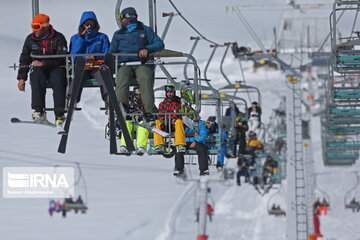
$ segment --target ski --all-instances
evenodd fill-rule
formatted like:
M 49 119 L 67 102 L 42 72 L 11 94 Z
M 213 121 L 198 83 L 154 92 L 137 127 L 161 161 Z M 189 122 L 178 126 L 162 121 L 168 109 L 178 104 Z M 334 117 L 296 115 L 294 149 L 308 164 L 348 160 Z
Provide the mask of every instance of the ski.
M 32 120 L 26 121 L 21 120 L 18 118 L 11 118 L 11 123 L 17 123 L 32 124 L 41 125 L 55 128 L 56 126 L 55 124 L 48 121 L 49 120 L 37 121 L 30 121 Z
M 110 150 L 110 154 L 116 154 L 117 152 L 116 133 L 116 126 L 114 108 L 110 101 L 109 103 L 109 98 L 107 97 L 108 106 L 109 120 L 109 130 Z M 109 54 L 105 54 L 104 64 L 109 67 L 111 72 L 114 72 L 114 59 L 113 55 Z M 98 83 L 102 86 L 105 91 L 106 87 L 102 78 L 102 74 L 100 74 L 95 75 L 99 78 L 97 78 Z
M 77 100 L 77 96 L 80 89 L 81 84 L 84 75 L 85 59 L 81 57 L 78 57 L 75 66 L 75 72 L 73 81 L 73 86 L 72 93 L 70 97 L 70 102 L 68 107 L 66 121 L 65 119 L 64 131 L 62 135 L 58 149 L 59 154 L 60 153 L 65 153 L 66 149 L 67 142 L 70 126 L 71 120 L 72 122 L 72 117 Z
M 195 127 L 194 125 L 194 121 L 188 117 L 187 116 L 183 116 L 182 119 L 185 125 L 189 128 L 194 131 Z
M 122 131 L 125 139 L 127 148 L 129 152 L 134 151 L 135 151 L 135 148 L 133 142 L 127 129 L 126 123 L 115 94 L 114 87 L 111 70 L 108 65 L 102 65 L 99 70 L 100 73 L 104 82 L 105 87 L 109 97 L 109 102 L 112 106 L 113 107 L 116 114 L 117 120 Z M 105 58 L 109 58 L 109 55 L 112 56 L 111 54 L 106 54 Z
M 110 154 L 114 154 L 117 153 L 116 138 L 116 125 L 115 118 L 114 109 L 111 103 L 109 103 L 109 123 L 110 147 Z
M 132 124 L 145 128 L 150 131 L 154 133 L 156 133 L 162 136 L 163 137 L 169 137 L 170 134 L 159 129 L 153 126 L 152 126 L 148 123 L 142 122 L 144 123 L 136 122 L 132 122 Z

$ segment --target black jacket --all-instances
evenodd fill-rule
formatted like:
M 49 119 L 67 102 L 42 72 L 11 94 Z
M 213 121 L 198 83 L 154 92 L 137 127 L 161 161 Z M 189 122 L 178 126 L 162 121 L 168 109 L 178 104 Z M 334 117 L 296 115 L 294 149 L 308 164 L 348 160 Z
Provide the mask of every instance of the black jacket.
M 261 122 L 261 116 L 262 112 L 260 107 L 258 106 L 255 107 L 255 112 L 257 112 L 259 117 L 259 121 Z M 248 116 L 251 117 L 252 110 L 253 111 L 254 111 L 252 107 L 248 108 Z
M 67 54 L 67 42 L 64 36 L 60 33 L 54 30 L 52 26 L 50 26 L 49 35 L 43 39 L 35 37 L 34 33 L 28 35 L 24 43 L 21 55 L 19 60 L 20 66 L 29 66 L 33 60 L 37 60 L 44 61 L 44 68 L 54 68 L 65 64 L 66 61 L 65 58 L 38 59 L 34 59 L 30 56 L 31 54 L 38 55 L 46 55 L 63 54 Z M 29 67 L 21 67 L 18 71 L 17 79 L 27 79 L 27 75 L 30 69 Z

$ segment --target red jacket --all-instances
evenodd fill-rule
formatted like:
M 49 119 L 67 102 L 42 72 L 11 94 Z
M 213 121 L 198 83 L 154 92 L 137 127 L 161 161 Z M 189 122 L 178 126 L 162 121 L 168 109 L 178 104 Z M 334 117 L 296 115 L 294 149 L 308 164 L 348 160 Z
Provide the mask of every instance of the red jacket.
M 175 97 L 171 99 L 167 98 L 166 98 L 159 104 L 158 113 L 170 113 L 174 112 L 175 113 L 179 113 L 182 105 L 181 104 L 181 98 L 177 96 L 173 96 Z M 171 114 L 170 117 L 172 119 L 182 119 L 182 116 L 178 114 Z M 165 118 L 165 116 L 160 114 L 159 119 L 164 120 Z

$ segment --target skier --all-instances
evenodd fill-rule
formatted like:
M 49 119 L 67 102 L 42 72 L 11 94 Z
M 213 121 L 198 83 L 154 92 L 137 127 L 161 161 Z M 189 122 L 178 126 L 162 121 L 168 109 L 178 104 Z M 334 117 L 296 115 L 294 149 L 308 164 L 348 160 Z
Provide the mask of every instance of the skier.
M 175 130 L 175 144 L 177 152 L 186 152 L 186 146 L 185 148 L 186 143 L 184 127 L 182 117 L 179 113 L 182 106 L 180 97 L 176 96 L 176 92 L 175 85 L 171 84 L 166 84 L 164 88 L 165 92 L 165 99 L 159 104 L 158 113 L 175 113 L 171 114 L 165 116 L 160 114 L 156 122 L 156 128 L 164 131 Z M 163 153 L 165 149 L 164 148 L 164 140 L 162 136 L 154 132 L 154 150 L 158 153 Z M 170 126 L 169 125 L 169 120 L 171 121 Z
M 230 116 L 234 119 L 237 117 L 240 112 L 238 108 L 234 102 L 232 101 L 231 101 L 229 106 L 226 110 L 225 116 Z
M 142 123 L 143 122 L 142 115 L 143 109 L 143 105 L 141 99 L 141 95 L 140 88 L 136 85 L 133 89 L 132 93 L 129 98 L 129 112 L 131 115 L 126 117 L 126 122 L 128 131 L 131 137 L 135 131 L 137 132 L 136 141 L 137 148 L 136 153 L 137 155 L 142 156 L 146 152 L 148 140 L 149 132 L 146 128 L 134 125 L 132 122 L 134 121 Z M 125 145 L 125 140 L 122 132 L 121 145 L 119 149 L 120 153 L 128 154 L 129 152 Z
M 31 97 L 31 106 L 34 111 L 32 117 L 35 122 L 42 122 L 47 121 L 45 109 L 46 81 L 49 82 L 53 90 L 54 109 L 56 126 L 61 129 L 64 122 L 65 102 L 66 89 L 67 83 L 64 66 L 65 64 L 65 58 L 49 58 L 45 59 L 37 58 L 32 58 L 30 54 L 39 55 L 67 54 L 67 43 L 65 37 L 54 29 L 50 23 L 50 17 L 44 14 L 38 14 L 33 20 L 31 25 L 33 33 L 28 35 L 24 43 L 19 62 L 23 67 L 19 68 L 17 77 L 18 81 L 18 89 L 24 92 L 28 73 L 30 69 Z
M 255 155 L 255 151 L 258 150 L 262 150 L 263 148 L 263 144 L 257 137 L 256 133 L 254 131 L 250 131 L 249 134 L 249 140 L 247 140 L 246 145 L 246 153 L 253 155 Z
M 138 15 L 136 11 L 133 7 L 129 7 L 122 10 L 119 16 L 121 23 L 121 28 L 114 33 L 109 50 L 112 53 L 135 53 L 139 56 L 118 56 L 119 63 L 123 64 L 127 62 L 141 61 L 143 64 L 148 58 L 149 53 L 157 52 L 164 49 L 164 44 L 163 42 L 150 27 L 146 26 L 141 22 L 137 20 Z M 142 93 L 142 101 L 144 104 L 144 117 L 146 121 L 153 124 L 155 119 L 152 113 L 157 111 L 156 107 L 154 103 L 154 93 L 153 89 L 154 81 L 154 66 L 142 64 L 140 65 L 122 65 L 118 70 L 116 78 L 116 88 L 115 90 L 117 98 L 124 106 L 125 110 L 128 110 L 129 87 L 135 78 L 139 85 Z
M 245 177 L 245 183 L 249 182 L 250 178 L 249 169 L 249 164 L 245 157 L 241 155 L 239 155 L 238 159 L 237 164 L 239 168 L 238 173 L 237 171 L 236 177 L 237 185 L 240 186 L 241 186 L 241 182 L 240 177 L 243 176 Z
M 252 103 L 250 108 L 248 108 L 249 124 L 249 130 L 254 131 L 256 131 L 259 127 L 260 129 L 261 119 L 261 109 L 258 105 L 258 103 L 254 101 Z
M 234 153 L 236 153 L 236 144 L 239 143 L 239 148 L 238 155 L 243 154 L 245 154 L 246 144 L 246 132 L 248 131 L 249 127 L 248 127 L 246 118 L 241 118 L 237 117 L 236 122 L 237 124 L 235 128 L 236 130 L 236 137 L 234 149 L 235 150 Z
M 218 171 L 222 171 L 224 166 L 224 159 L 226 152 L 227 149 L 226 148 L 227 143 L 226 142 L 227 135 L 225 131 L 223 131 L 222 134 L 222 143 L 220 152 L 217 157 L 217 160 L 216 167 Z M 209 134 L 214 134 L 219 132 L 219 128 L 217 123 L 216 122 L 216 117 L 214 116 L 210 116 L 205 123 L 207 128 L 209 129 Z
M 207 127 L 205 123 L 205 122 L 201 120 L 195 120 L 199 122 L 199 136 L 195 137 L 186 138 L 186 149 L 194 149 L 196 152 L 198 156 L 198 160 L 199 166 L 200 176 L 209 175 L 210 173 L 208 167 L 208 151 L 206 145 L 206 141 L 209 131 L 208 125 Z M 174 176 L 182 176 L 184 173 L 184 152 L 176 152 L 175 157 L 175 165 Z M 191 132 L 194 130 L 187 128 L 186 130 L 187 132 Z
M 264 184 L 268 184 L 272 177 L 277 171 L 278 164 L 269 154 L 266 158 L 263 168 L 263 182 Z
M 86 11 L 82 13 L 82 14 L 78 28 L 78 33 L 71 37 L 69 51 L 70 49 L 70 54 L 82 54 L 89 53 L 87 54 L 96 53 L 105 53 L 109 52 L 110 42 L 107 35 L 103 33 L 99 32 L 100 26 L 98 22 L 97 18 L 94 12 L 90 11 Z M 84 72 L 84 79 L 92 78 L 97 70 L 92 69 Z M 85 60 L 90 63 L 103 58 L 98 56 L 87 56 Z M 101 85 L 100 87 L 101 92 L 103 100 L 105 101 L 107 95 Z M 82 87 L 81 87 L 78 94 L 77 98 L 77 102 L 79 102 L 81 97 Z M 69 88 L 72 89 L 72 87 Z

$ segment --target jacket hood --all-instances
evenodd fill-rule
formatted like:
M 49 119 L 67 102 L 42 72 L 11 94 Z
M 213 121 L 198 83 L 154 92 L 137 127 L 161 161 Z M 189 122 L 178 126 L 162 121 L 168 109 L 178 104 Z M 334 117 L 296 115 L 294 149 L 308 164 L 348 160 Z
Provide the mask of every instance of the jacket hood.
M 83 13 L 80 20 L 79 26 L 81 26 L 86 20 L 91 19 L 93 20 L 98 24 L 97 18 L 94 12 L 92 11 L 85 11 L 87 12 L 83 12 Z

